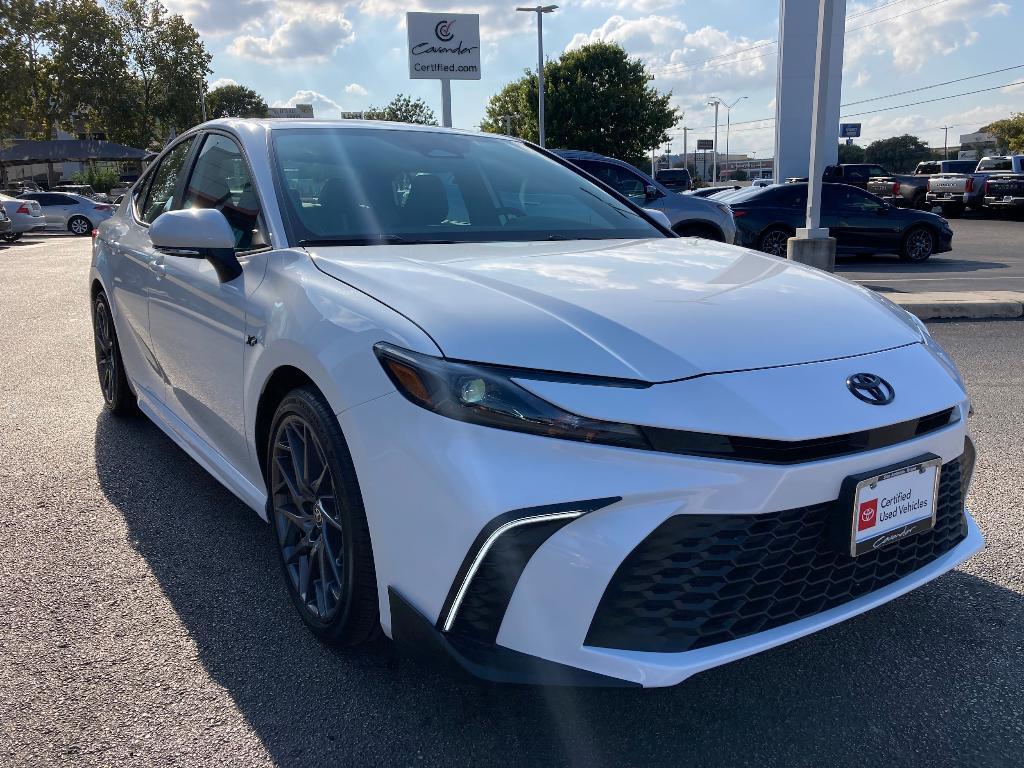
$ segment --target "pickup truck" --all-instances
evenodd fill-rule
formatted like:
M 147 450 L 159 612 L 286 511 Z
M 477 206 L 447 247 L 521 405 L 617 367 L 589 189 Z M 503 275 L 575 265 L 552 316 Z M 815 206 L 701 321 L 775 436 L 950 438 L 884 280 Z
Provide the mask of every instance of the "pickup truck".
M 975 161 L 949 160 L 923 161 L 917 165 L 913 174 L 894 174 L 870 179 L 866 190 L 898 207 L 906 207 L 922 210 L 929 210 L 934 206 L 928 200 L 930 177 L 942 173 L 966 173 L 974 170 Z
M 988 176 L 984 186 L 984 200 L 987 207 L 994 209 L 1012 209 L 1019 210 L 1024 209 L 1024 165 L 1024 155 L 1015 155 L 989 159 L 995 160 L 997 165 Z
M 823 182 L 830 183 L 840 183 L 858 187 L 867 190 L 870 179 L 881 176 L 885 177 L 892 176 L 889 171 L 880 166 L 872 164 L 841 164 L 827 166 L 823 174 Z M 808 182 L 808 177 L 791 177 L 786 179 L 786 183 L 804 183 Z
M 986 184 L 993 175 L 1018 174 L 1024 171 L 1024 155 L 983 157 L 974 170 L 961 173 L 940 173 L 930 178 L 927 202 L 932 205 L 940 205 L 946 217 L 958 215 L 966 208 L 977 210 L 986 205 Z

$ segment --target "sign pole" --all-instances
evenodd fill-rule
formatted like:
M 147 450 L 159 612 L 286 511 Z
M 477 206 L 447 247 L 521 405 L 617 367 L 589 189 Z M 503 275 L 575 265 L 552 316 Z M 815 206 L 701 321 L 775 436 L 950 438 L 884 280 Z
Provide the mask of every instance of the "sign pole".
M 443 127 L 452 127 L 451 89 L 451 79 L 441 79 L 442 105 L 442 123 Z

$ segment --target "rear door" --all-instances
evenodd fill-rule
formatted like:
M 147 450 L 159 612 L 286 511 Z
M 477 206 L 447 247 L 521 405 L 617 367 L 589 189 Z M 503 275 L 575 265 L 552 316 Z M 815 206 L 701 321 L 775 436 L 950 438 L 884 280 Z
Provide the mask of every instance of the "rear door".
M 891 208 L 871 194 L 847 185 L 832 185 L 824 188 L 822 221 L 829 219 L 830 234 L 836 238 L 838 250 L 854 253 L 891 250 L 898 233 L 898 224 Z

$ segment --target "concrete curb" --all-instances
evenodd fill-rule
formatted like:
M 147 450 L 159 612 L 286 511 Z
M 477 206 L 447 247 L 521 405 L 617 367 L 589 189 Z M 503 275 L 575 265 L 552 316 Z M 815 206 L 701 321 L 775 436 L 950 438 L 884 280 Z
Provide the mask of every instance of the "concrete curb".
M 885 293 L 886 297 L 923 320 L 934 319 L 1010 319 L 1024 317 L 1024 292 L 1010 291 L 973 291 L 964 292 Z

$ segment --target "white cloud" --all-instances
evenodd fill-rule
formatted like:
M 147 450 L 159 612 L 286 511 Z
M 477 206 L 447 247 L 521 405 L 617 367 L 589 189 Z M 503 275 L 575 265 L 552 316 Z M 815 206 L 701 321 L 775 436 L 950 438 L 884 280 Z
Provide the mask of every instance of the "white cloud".
M 918 12 L 895 14 L 896 9 L 887 9 L 857 17 L 848 23 L 844 54 L 845 67 L 850 67 L 862 61 L 865 65 L 887 60 L 885 66 L 893 66 L 903 73 L 920 71 L 926 63 L 942 67 L 938 60 L 975 43 L 979 36 L 971 24 L 975 19 L 1010 13 L 1006 3 L 989 0 L 947 0 L 942 3 L 925 6 Z M 878 1 L 870 4 L 854 3 L 848 8 L 848 14 L 860 13 L 882 3 Z
M 228 49 L 230 53 L 239 57 L 263 60 L 287 60 L 308 59 L 324 61 L 340 48 L 354 40 L 355 35 L 352 23 L 332 4 L 279 2 L 275 10 L 264 20 L 257 20 L 251 26 L 248 33 L 235 37 Z
M 275 101 L 271 106 L 278 107 L 293 107 L 298 104 L 312 104 L 315 116 L 322 118 L 338 118 L 343 108 L 338 102 L 319 92 L 307 89 L 296 90 L 294 95 L 285 101 Z
M 246 22 L 261 19 L 274 10 L 276 6 L 275 0 L 164 0 L 164 5 L 173 13 L 180 13 L 204 35 L 219 36 L 238 31 Z
M 346 94 L 357 96 L 368 96 L 368 90 L 358 83 L 353 82 L 346 86 L 344 90 Z
M 232 85 L 238 85 L 237 81 L 230 78 L 218 78 L 207 85 L 208 92 L 221 87 Z

